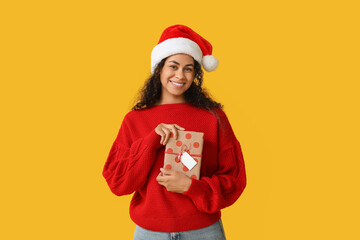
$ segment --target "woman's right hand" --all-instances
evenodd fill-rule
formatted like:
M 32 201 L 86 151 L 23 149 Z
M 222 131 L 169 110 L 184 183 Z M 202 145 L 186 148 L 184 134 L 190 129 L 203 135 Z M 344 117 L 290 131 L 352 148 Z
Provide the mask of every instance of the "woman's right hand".
M 166 145 L 171 135 L 171 133 L 172 131 L 176 140 L 178 135 L 178 130 L 185 130 L 185 128 L 181 127 L 176 124 L 169 124 L 161 123 L 155 128 L 155 132 L 159 135 L 161 136 L 160 144 Z

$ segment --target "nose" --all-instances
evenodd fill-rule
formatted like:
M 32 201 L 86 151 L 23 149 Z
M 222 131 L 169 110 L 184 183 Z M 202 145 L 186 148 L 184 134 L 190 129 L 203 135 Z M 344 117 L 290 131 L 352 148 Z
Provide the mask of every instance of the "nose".
M 179 79 L 184 79 L 185 76 L 182 69 L 179 68 L 176 72 L 176 77 Z

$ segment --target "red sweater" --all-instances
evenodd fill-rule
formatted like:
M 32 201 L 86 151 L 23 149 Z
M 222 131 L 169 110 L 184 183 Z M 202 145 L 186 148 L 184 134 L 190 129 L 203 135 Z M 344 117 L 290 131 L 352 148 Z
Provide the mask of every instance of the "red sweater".
M 233 132 L 225 113 L 219 109 L 215 110 L 219 118 L 209 111 L 197 108 L 188 103 L 158 105 L 145 109 L 129 112 L 124 118 L 118 134 L 112 146 L 103 170 L 103 175 L 113 193 L 119 196 L 134 193 L 130 206 L 130 217 L 138 225 L 148 230 L 166 232 L 177 232 L 197 229 L 209 226 L 219 220 L 221 215 L 220 210 L 234 203 L 244 190 L 246 183 L 246 177 L 243 157 L 240 145 Z M 165 187 L 156 182 L 156 178 L 163 166 L 165 146 L 160 144 L 161 137 L 154 130 L 159 123 L 176 124 L 188 131 L 204 132 L 204 141 L 200 180 L 193 179 L 188 191 L 181 194 L 167 191 Z

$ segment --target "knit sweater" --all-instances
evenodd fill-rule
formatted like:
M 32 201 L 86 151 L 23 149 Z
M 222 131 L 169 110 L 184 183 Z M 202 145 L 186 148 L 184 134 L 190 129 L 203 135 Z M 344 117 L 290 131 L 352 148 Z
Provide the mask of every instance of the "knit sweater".
M 197 229 L 209 226 L 219 220 L 221 216 L 221 209 L 231 205 L 239 198 L 246 185 L 246 178 L 244 160 L 240 145 L 223 110 L 216 108 L 213 112 L 195 107 L 188 103 L 168 104 L 158 105 L 140 110 L 132 110 L 125 115 L 119 131 L 110 151 L 103 170 L 103 175 L 113 193 L 119 196 L 134 193 L 130 205 L 130 217 L 139 226 L 152 231 L 171 232 L 177 232 Z M 203 154 L 199 180 L 193 178 L 188 191 L 181 193 L 170 192 L 156 181 L 157 177 L 164 162 L 164 154 L 165 146 L 160 144 L 161 136 L 156 133 L 155 128 L 161 123 L 178 125 L 189 131 L 204 132 Z

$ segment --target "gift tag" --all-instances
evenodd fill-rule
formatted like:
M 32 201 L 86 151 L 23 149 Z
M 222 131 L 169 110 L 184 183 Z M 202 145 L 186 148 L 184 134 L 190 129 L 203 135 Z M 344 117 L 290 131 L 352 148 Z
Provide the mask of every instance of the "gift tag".
M 186 152 L 184 152 L 181 156 L 181 162 L 190 170 L 194 167 L 196 166 L 197 162 Z

